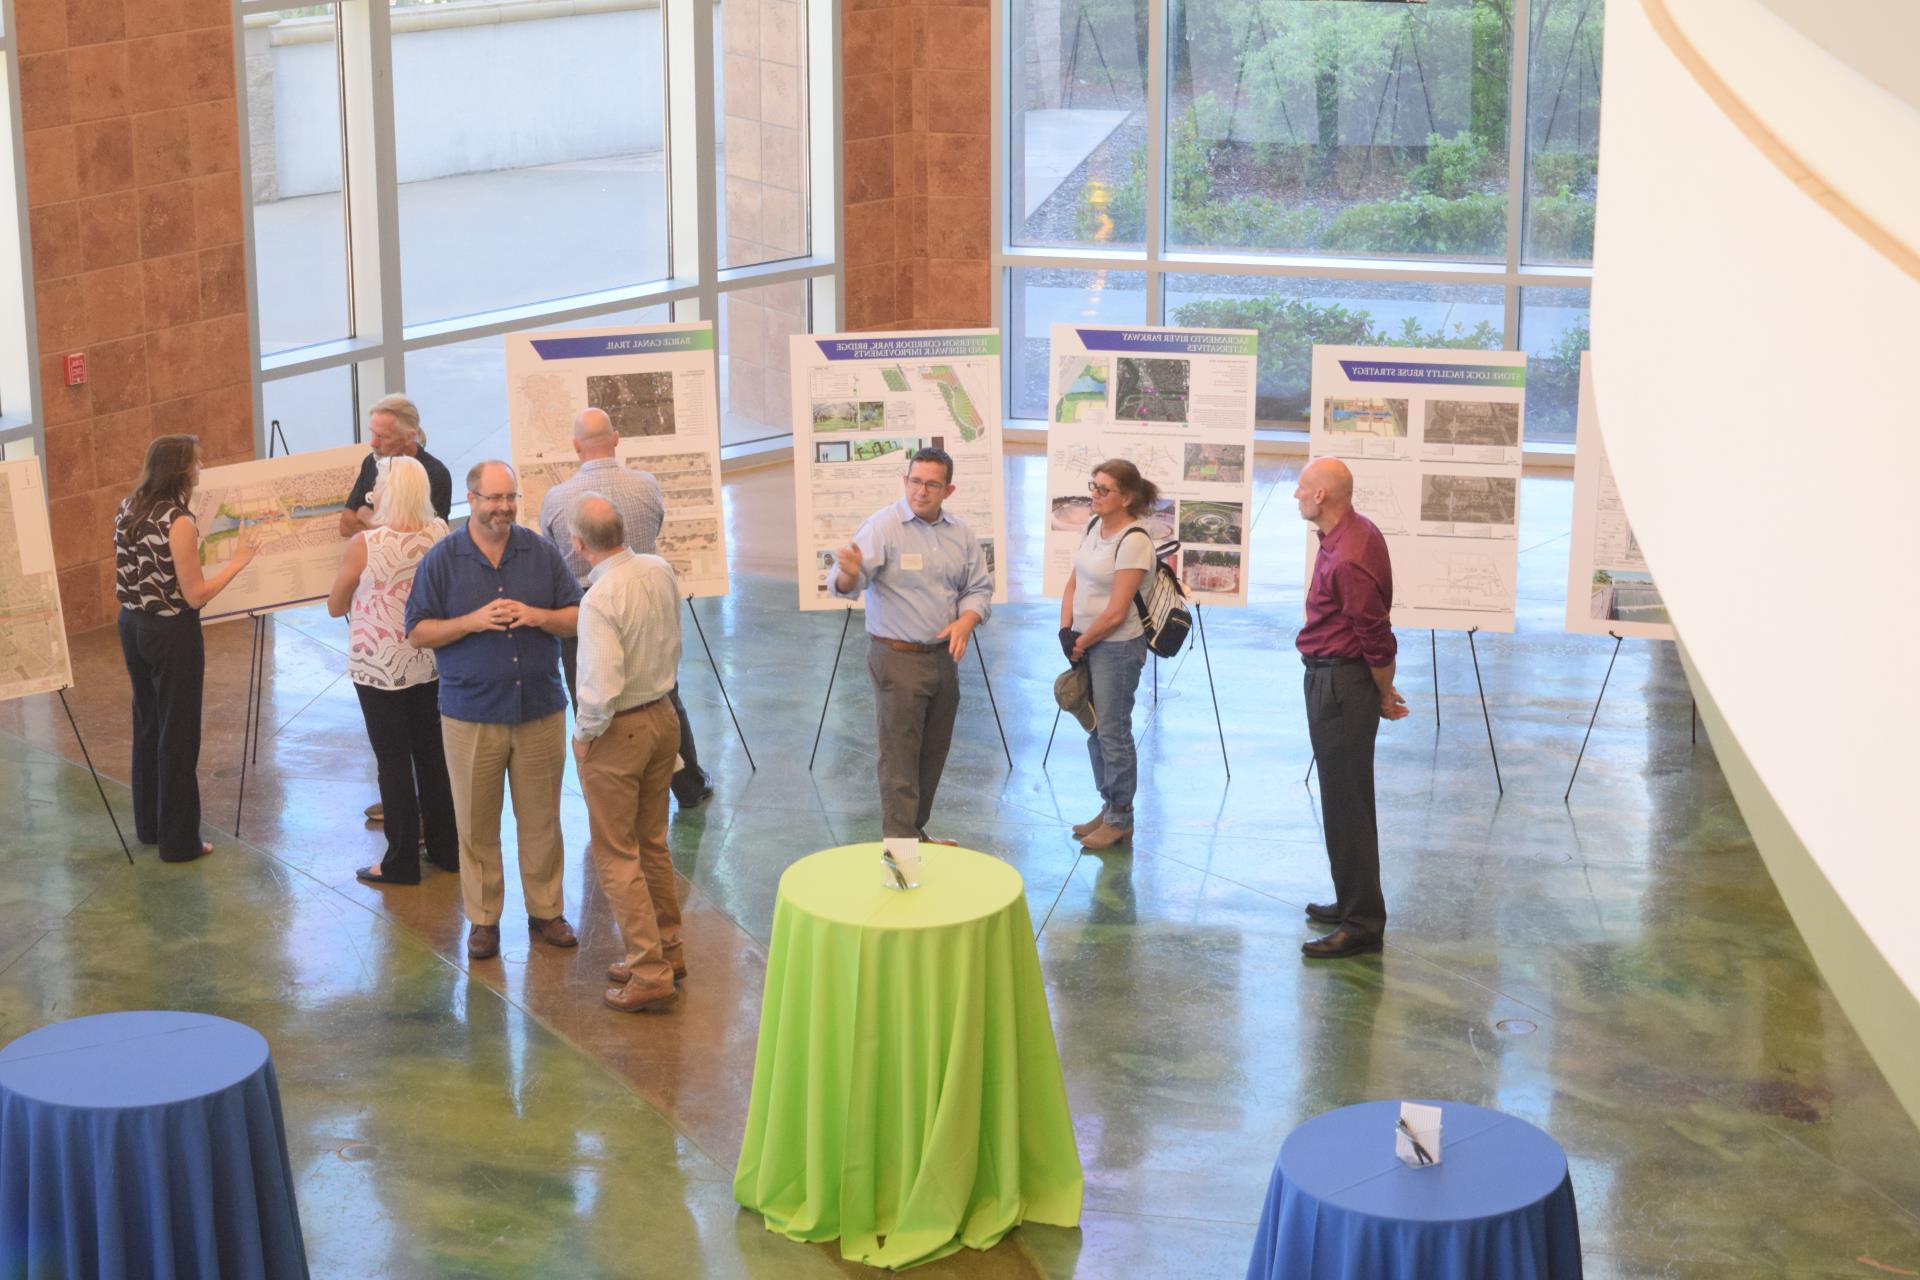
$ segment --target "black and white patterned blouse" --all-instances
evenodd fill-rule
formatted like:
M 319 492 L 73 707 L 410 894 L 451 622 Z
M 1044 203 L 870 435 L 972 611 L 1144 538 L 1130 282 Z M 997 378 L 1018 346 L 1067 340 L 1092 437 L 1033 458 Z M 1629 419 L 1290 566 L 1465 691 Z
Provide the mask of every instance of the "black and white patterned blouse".
M 191 517 L 189 510 L 170 500 L 162 501 L 138 524 L 129 528 L 131 496 L 120 504 L 114 523 L 116 596 L 121 607 L 162 616 L 176 616 L 188 607 L 179 585 L 168 536 L 174 520 Z

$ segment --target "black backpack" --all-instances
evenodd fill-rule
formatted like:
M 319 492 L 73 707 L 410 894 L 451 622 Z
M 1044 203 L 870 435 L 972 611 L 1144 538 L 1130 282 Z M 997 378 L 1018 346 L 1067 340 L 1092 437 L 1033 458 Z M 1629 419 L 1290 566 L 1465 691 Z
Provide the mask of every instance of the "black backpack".
M 1177 562 L 1180 544 L 1177 539 L 1155 545 L 1155 562 L 1133 599 L 1144 630 L 1147 648 L 1155 655 L 1164 658 L 1176 656 L 1186 641 L 1193 625 L 1188 592 L 1169 560 Z M 1134 533 L 1152 538 L 1145 529 L 1134 526 L 1123 532 L 1121 540 Z M 1099 521 L 1098 516 L 1088 526 L 1085 534 L 1091 534 Z M 1116 542 L 1116 562 L 1119 547 Z

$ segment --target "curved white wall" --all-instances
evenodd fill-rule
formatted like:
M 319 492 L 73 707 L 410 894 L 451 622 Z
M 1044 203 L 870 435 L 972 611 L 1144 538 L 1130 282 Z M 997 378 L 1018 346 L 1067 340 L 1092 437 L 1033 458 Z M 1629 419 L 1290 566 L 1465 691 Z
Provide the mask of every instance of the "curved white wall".
M 1826 977 L 1905 1105 L 1920 1117 L 1920 789 L 1920 677 L 1906 660 L 1920 621 L 1920 282 L 1785 176 L 1702 87 L 1653 25 L 1663 9 L 1623 0 L 1608 10 L 1592 323 L 1596 390 L 1610 458 L 1718 729 L 1715 741 L 1764 857 Z M 1761 4 L 1747 0 L 1671 0 L 1681 45 L 1693 47 L 1830 185 L 1848 181 L 1866 152 L 1880 157 L 1859 197 L 1898 238 L 1920 211 L 1920 122 L 1912 109 L 1809 42 Z

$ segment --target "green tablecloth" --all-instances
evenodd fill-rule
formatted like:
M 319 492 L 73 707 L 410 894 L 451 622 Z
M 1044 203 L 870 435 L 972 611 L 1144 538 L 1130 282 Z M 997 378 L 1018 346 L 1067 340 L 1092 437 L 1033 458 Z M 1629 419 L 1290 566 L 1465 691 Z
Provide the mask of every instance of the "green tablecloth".
M 775 913 L 750 1109 L 733 1191 L 738 1202 L 763 1214 L 768 1228 L 804 1242 L 839 1238 L 843 1257 L 878 1266 L 904 1268 L 968 1247 L 988 1249 L 1023 1220 L 1072 1227 L 1080 1220 L 1083 1180 L 1020 875 L 1006 863 L 970 850 L 922 845 L 921 888 L 903 893 L 882 887 L 878 843 L 833 848 L 801 860 L 783 874 Z

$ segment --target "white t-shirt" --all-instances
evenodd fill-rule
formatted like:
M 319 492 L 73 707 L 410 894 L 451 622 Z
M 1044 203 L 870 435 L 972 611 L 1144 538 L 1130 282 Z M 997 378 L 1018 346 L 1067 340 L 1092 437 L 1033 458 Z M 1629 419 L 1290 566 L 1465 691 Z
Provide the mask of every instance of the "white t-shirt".
M 1105 537 L 1098 522 L 1083 538 L 1074 558 L 1075 589 L 1072 616 L 1073 629 L 1084 630 L 1105 610 L 1111 597 L 1116 569 L 1136 569 L 1150 571 L 1154 563 L 1154 543 L 1143 522 L 1134 521 L 1112 538 Z M 1121 624 L 1105 640 L 1127 640 L 1144 633 L 1135 607 L 1130 602 Z M 1142 535 L 1128 535 L 1128 529 L 1142 529 Z

